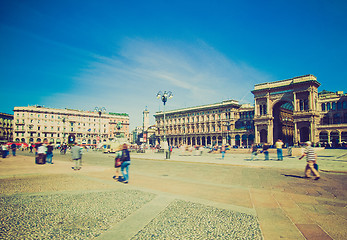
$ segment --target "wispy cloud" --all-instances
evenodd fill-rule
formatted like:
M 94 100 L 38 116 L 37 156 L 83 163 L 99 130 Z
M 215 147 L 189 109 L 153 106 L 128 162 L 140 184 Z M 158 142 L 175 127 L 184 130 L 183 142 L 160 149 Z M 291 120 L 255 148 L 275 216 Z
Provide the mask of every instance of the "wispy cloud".
M 127 112 L 131 115 L 138 115 L 140 119 L 133 119 L 134 125 L 141 125 L 141 113 L 146 105 L 153 113 L 158 109 L 154 106 L 159 104 L 154 97 L 158 90 L 170 90 L 174 93 L 175 97 L 170 104 L 171 109 L 212 103 L 227 99 L 244 100 L 249 102 L 253 99 L 248 93 L 252 90 L 254 83 L 264 81 L 268 76 L 243 63 L 236 63 L 203 42 L 198 42 L 194 45 L 190 45 L 180 42 L 154 42 L 136 39 L 127 39 L 122 46 L 121 51 L 112 57 L 96 56 L 92 62 L 75 78 L 76 82 L 74 92 L 71 97 L 79 107 L 87 102 L 96 105 L 102 104 L 115 111 Z M 65 99 L 70 97 L 63 95 Z

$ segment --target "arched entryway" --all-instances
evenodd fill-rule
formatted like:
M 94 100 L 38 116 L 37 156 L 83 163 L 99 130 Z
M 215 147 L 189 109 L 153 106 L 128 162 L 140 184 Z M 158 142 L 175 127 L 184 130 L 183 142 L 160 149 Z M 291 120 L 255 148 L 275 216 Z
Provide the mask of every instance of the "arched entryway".
M 308 127 L 304 127 L 300 128 L 300 142 L 303 142 L 301 143 L 308 141 L 309 141 L 310 137 L 310 131 Z
M 337 147 L 339 142 L 339 132 L 337 131 L 332 131 L 330 134 L 330 140 L 333 146 L 333 147 Z
M 236 146 L 240 146 L 240 135 L 236 135 L 235 138 L 235 144 Z
M 319 142 L 323 143 L 327 143 L 329 142 L 329 138 L 328 134 L 329 135 L 327 131 L 322 131 L 321 133 L 320 131 L 319 138 Z
M 268 135 L 267 131 L 264 129 L 263 128 L 260 132 L 260 142 L 263 143 L 267 143 L 267 139 L 268 139 L 267 135 Z
M 292 102 L 281 101 L 277 103 L 276 103 L 273 108 L 273 118 L 274 116 L 273 125 L 274 123 L 273 132 L 273 140 L 280 139 L 285 143 L 291 146 L 293 145 L 294 128 L 293 115 L 293 110 L 294 108 Z

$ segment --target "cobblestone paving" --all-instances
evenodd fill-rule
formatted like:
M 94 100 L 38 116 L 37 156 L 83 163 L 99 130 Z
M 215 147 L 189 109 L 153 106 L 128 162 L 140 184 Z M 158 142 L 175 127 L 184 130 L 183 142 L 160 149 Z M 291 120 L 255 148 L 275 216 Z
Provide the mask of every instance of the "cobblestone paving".
M 262 237 L 258 222 L 256 217 L 246 214 L 217 208 L 195 203 L 179 200 L 177 200 L 172 203 L 155 219 L 150 222 L 145 228 L 131 239 L 216 239 L 248 239 L 253 240 L 262 239 Z
M 104 184 L 89 180 L 81 178 L 78 176 L 69 175 L 65 174 L 59 174 L 55 175 L 42 175 L 24 176 L 20 176 L 3 179 L 0 179 L 0 194 L 12 195 L 18 193 L 26 193 L 60 191 L 86 190 L 99 189 L 106 189 L 111 187 L 110 185 Z
M 31 194 L 0 195 L 0 239 L 93 239 L 108 229 L 113 225 L 125 218 L 148 202 L 152 200 L 155 195 L 136 190 L 124 190 L 118 189 L 102 191 L 67 192 L 52 194 L 39 193 Z M 28 186 L 37 187 L 44 186 L 42 184 L 32 185 L 33 182 L 42 183 L 40 177 L 29 177 L 16 181 L 6 180 L 2 179 L 1 182 L 7 190 L 2 190 L 8 194 L 8 190 L 18 187 L 17 192 L 23 191 L 28 192 L 36 192 L 37 189 L 28 190 Z M 25 179 L 29 180 L 21 188 L 18 182 L 25 183 Z M 53 184 L 57 190 L 65 188 L 56 186 L 60 184 Z M 72 186 L 76 184 L 76 181 L 71 184 Z M 11 188 L 11 182 L 14 183 Z

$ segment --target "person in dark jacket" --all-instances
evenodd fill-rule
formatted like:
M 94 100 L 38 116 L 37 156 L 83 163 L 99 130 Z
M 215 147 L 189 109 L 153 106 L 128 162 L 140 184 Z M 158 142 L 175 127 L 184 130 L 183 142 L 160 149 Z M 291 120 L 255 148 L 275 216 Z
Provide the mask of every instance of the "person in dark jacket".
M 14 156 L 16 156 L 16 151 L 17 147 L 15 143 L 12 143 L 11 148 L 13 157 Z
M 270 145 L 266 143 L 264 143 L 263 146 L 263 150 L 262 150 L 264 154 L 265 158 L 264 160 L 266 161 L 269 160 L 269 153 L 268 149 L 270 148 Z
M 128 183 L 129 179 L 129 172 L 130 158 L 130 154 L 127 147 L 127 144 L 123 144 L 122 157 L 122 161 L 121 170 L 123 177 L 123 181 L 124 183 Z
M 53 154 L 53 145 L 49 144 L 47 146 L 46 159 L 46 163 L 51 164 L 53 164 L 52 160 Z

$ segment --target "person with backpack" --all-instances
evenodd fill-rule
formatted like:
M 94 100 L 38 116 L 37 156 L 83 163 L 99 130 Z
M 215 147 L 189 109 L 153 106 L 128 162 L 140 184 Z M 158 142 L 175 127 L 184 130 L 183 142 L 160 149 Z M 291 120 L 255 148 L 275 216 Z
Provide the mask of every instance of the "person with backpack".
M 128 149 L 127 144 L 124 143 L 122 149 L 122 159 L 121 170 L 123 177 L 122 182 L 127 184 L 129 180 L 129 173 L 130 157 L 130 153 Z
M 121 180 L 120 171 L 120 170 L 122 163 L 122 155 L 123 151 L 122 150 L 122 146 L 120 145 L 116 150 L 115 164 L 114 166 L 116 170 L 115 175 L 114 174 L 113 179 L 117 180 Z

